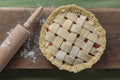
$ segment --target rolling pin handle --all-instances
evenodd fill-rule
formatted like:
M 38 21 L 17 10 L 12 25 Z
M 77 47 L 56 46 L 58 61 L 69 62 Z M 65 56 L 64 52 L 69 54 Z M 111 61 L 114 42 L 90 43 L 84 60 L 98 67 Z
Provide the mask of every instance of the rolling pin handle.
M 43 8 L 41 7 L 40 7 L 37 9 L 36 10 L 27 20 L 24 24 L 23 26 L 27 29 L 30 30 L 30 26 L 36 19 L 41 12 L 42 12 Z

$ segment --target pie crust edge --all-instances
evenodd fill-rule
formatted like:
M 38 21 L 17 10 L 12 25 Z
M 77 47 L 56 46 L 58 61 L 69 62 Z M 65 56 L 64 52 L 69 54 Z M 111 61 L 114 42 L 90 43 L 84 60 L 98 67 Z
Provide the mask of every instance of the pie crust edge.
M 84 9 L 78 6 L 74 5 L 68 5 L 66 6 L 62 6 L 54 10 L 50 15 L 42 26 L 41 28 L 39 40 L 39 46 L 41 47 L 39 47 L 44 56 L 53 64 L 58 67 L 58 68 L 62 70 L 62 69 L 67 70 L 71 72 L 74 72 L 75 73 L 87 68 L 91 68 L 93 64 L 95 64 L 100 58 L 101 57 L 106 46 L 106 39 L 105 35 L 106 37 L 106 33 L 105 31 L 99 23 L 95 16 L 91 12 L 87 11 Z M 75 65 L 76 66 L 71 66 L 67 64 L 63 64 L 57 60 L 51 55 L 53 53 L 47 52 L 47 48 L 45 46 L 46 41 L 45 40 L 46 30 L 46 26 L 52 22 L 50 21 L 54 21 L 53 20 L 58 13 L 66 11 L 67 9 L 67 11 L 71 10 L 78 13 L 82 13 L 83 15 L 88 16 L 88 18 L 94 22 L 95 24 L 96 26 L 97 24 L 97 28 L 95 28 L 95 32 L 99 34 L 101 47 L 97 49 L 101 52 L 96 53 L 95 57 L 92 57 L 87 63 L 83 63 Z

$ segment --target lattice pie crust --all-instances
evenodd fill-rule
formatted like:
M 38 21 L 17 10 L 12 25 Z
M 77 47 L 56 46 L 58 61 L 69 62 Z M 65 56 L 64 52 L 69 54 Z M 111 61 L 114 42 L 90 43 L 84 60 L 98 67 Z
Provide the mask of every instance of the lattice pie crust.
M 98 22 L 98 21 L 92 13 L 82 8 L 75 5 L 68 5 L 66 6 L 62 6 L 53 11 L 46 21 L 43 25 L 41 31 L 40 39 L 39 44 L 40 44 L 40 48 L 45 57 L 60 69 L 64 69 L 73 72 L 77 72 L 82 70 L 86 68 L 89 68 L 100 59 L 101 55 L 102 55 L 105 48 L 106 42 L 105 33 L 106 35 L 105 31 Z

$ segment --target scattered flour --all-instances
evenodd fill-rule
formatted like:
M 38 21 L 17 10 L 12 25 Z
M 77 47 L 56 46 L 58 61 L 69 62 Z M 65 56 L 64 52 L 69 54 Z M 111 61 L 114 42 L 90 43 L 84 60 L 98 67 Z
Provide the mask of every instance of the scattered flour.
M 10 36 L 10 32 L 6 32 L 7 37 L 9 34 Z
M 32 31 L 30 35 L 28 38 L 24 43 L 18 52 L 20 55 L 20 56 L 33 62 L 34 63 L 35 63 L 37 58 L 40 54 L 39 45 L 39 32 L 32 33 Z M 0 47 L 1 48 L 10 50 L 8 49 L 9 47 L 10 41 L 11 40 L 7 39 L 4 41 L 5 42 L 1 44 Z M 6 38 L 9 36 L 13 29 L 10 29 L 10 30 L 6 32 Z
M 24 43 L 18 52 L 20 55 L 20 56 L 33 62 L 34 64 L 36 61 L 38 56 L 42 54 L 40 54 L 39 45 L 39 31 L 37 31 L 35 32 L 30 34 L 30 35 L 26 41 Z M 8 47 L 10 43 L 11 42 L 7 39 L 3 44 L 1 44 L 0 48 L 4 48 L 4 49 L 8 48 Z M 43 17 L 39 20 L 39 26 L 41 26 L 45 21 L 46 17 L 45 16 L 41 16 Z M 6 32 L 6 37 L 10 35 L 10 34 L 13 29 L 10 29 L 10 30 Z M 20 23 L 19 20 L 18 23 Z
M 36 53 L 33 51 L 27 52 L 29 51 L 25 50 L 20 52 L 22 53 L 20 55 L 24 57 L 25 58 L 31 59 L 34 64 L 36 61 L 36 57 L 37 59 Z
M 13 29 L 10 29 L 10 30 L 6 32 L 6 37 L 7 39 L 0 45 L 0 49 L 1 48 L 8 50 L 9 50 L 10 40 L 7 38 L 10 34 Z
M 31 33 L 31 34 L 28 38 L 24 43 L 21 50 L 20 51 L 20 55 L 26 59 L 28 59 L 34 63 L 35 63 L 37 58 L 40 54 L 39 55 L 40 52 L 39 47 L 39 43 L 38 45 L 39 41 L 38 43 L 39 39 L 39 34 L 37 33 Z
M 34 63 L 35 63 L 37 58 L 40 54 L 39 45 L 39 30 L 37 31 L 32 33 L 31 31 L 31 33 L 27 40 L 25 42 L 22 47 L 22 49 L 20 53 L 21 56 L 32 61 Z M 46 18 L 47 17 L 42 16 L 40 20 L 38 19 L 36 20 L 39 20 L 39 26 L 40 26 L 45 22 Z
M 10 40 L 7 38 L 0 46 L 0 48 L 2 48 L 6 50 L 9 50 Z
M 40 25 L 44 23 L 45 21 L 45 19 L 40 19 L 39 21 Z
M 6 37 L 9 36 L 13 29 L 10 29 L 10 30 L 6 32 Z

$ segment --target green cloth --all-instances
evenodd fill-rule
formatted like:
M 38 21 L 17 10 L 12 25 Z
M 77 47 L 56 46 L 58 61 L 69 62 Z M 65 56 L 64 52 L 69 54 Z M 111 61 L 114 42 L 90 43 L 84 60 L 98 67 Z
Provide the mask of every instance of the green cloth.
M 120 0 L 0 0 L 0 6 L 3 7 L 36 7 L 41 6 L 48 7 L 52 7 L 64 5 L 71 4 L 76 4 L 85 8 L 119 8 L 120 6 Z

